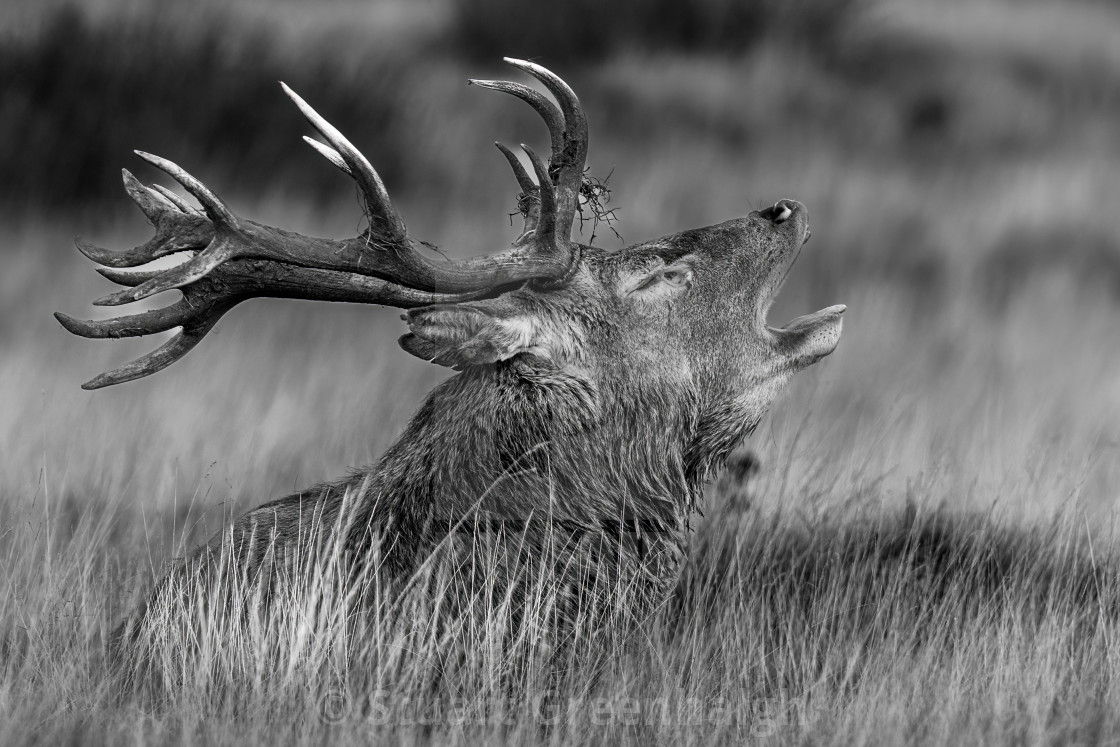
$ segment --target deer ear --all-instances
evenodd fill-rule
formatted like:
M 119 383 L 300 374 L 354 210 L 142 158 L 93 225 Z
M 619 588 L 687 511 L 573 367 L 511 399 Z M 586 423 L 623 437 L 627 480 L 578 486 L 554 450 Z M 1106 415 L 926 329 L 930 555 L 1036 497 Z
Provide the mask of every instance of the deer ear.
M 498 314 L 494 310 L 476 305 L 455 304 L 419 308 L 410 311 L 401 317 L 409 324 L 410 332 L 399 339 L 399 343 L 404 350 L 422 359 L 458 370 L 468 366 L 489 364 L 508 359 L 522 352 L 541 352 L 537 343 L 537 327 L 530 316 Z

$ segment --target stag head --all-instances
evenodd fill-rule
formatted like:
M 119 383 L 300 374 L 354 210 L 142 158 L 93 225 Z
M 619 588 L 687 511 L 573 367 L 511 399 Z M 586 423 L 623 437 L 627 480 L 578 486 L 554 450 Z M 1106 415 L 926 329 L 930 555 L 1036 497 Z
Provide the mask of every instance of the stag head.
M 829 354 L 838 343 L 844 306 L 832 306 L 778 328 L 767 327 L 766 316 L 773 298 L 810 233 L 806 208 L 790 199 L 737 219 L 612 251 L 581 245 L 569 238 L 580 200 L 587 149 L 586 119 L 574 93 L 560 78 L 532 62 L 506 60 L 542 83 L 557 103 L 519 83 L 475 80 L 471 83 L 515 95 L 533 107 L 546 122 L 551 139 L 548 164 L 526 145 L 529 170 L 514 152 L 499 144 L 520 185 L 525 228 L 511 248 L 493 255 L 464 260 L 435 262 L 416 252 L 378 174 L 351 143 L 289 88 L 284 89 L 326 142 L 305 138 L 319 152 L 358 183 L 371 226 L 358 237 L 340 241 L 310 238 L 238 218 L 203 184 L 172 162 L 140 152 L 140 156 L 173 177 L 202 204 L 201 212 L 168 189 L 144 186 L 125 170 L 124 186 L 158 231 L 154 239 L 130 251 L 112 252 L 78 241 L 78 249 L 102 266 L 100 273 L 128 288 L 94 302 L 100 305 L 126 304 L 175 287 L 185 298 L 165 309 L 104 321 L 83 322 L 57 313 L 67 330 L 88 337 L 139 336 L 181 327 L 183 332 L 157 351 L 86 383 L 93 389 L 149 375 L 182 357 L 238 302 L 260 296 L 372 303 L 410 309 L 403 317 L 410 331 L 399 340 L 406 352 L 478 376 L 498 377 L 506 388 L 521 382 L 578 402 L 589 420 L 612 417 L 614 407 L 626 418 L 641 417 L 633 408 L 674 411 L 667 427 L 688 432 L 688 470 L 705 474 L 756 424 L 777 392 L 793 373 Z M 186 249 L 198 252 L 183 264 L 159 272 L 122 272 L 115 268 L 134 266 Z

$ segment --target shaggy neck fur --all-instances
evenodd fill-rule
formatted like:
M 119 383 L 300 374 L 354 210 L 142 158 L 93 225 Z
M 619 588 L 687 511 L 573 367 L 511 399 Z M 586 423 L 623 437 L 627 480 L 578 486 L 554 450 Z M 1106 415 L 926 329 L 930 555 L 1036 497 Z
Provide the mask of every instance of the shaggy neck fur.
M 340 486 L 363 489 L 357 530 L 392 525 L 402 561 L 425 549 L 408 545 L 427 542 L 462 520 L 512 522 L 516 525 L 542 518 L 595 533 L 637 520 L 655 544 L 671 545 L 674 556 L 683 552 L 687 519 L 700 497 L 705 470 L 688 463 L 699 429 L 693 393 L 612 377 L 613 384 L 594 384 L 570 376 L 542 374 L 519 360 L 465 371 L 434 389 L 410 424 L 373 470 L 356 474 Z

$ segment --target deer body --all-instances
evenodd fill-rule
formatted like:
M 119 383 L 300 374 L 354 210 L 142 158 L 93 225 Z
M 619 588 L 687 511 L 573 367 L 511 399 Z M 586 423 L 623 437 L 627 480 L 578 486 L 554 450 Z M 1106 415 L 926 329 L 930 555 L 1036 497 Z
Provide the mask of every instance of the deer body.
M 474 81 L 514 95 L 531 104 L 548 124 L 552 143 L 549 165 L 527 148 L 536 183 L 509 149 L 502 148 L 521 187 L 525 231 L 512 248 L 491 257 L 436 264 L 416 254 L 377 174 L 351 144 L 296 96 L 290 94 L 330 145 L 311 140 L 316 149 L 357 181 L 366 199 L 371 229 L 343 243 L 310 238 L 237 219 L 206 187 L 172 163 L 142 153 L 200 199 L 205 216 L 163 188 L 143 186 L 125 171 L 126 188 L 157 228 L 156 239 L 130 252 L 116 253 L 79 243 L 82 252 L 110 268 L 135 265 L 175 251 L 199 249 L 198 255 L 173 269 L 150 273 L 101 272 L 130 288 L 99 300 L 105 304 L 127 303 L 173 287 L 184 292 L 184 301 L 162 310 L 100 323 L 58 317 L 67 329 L 93 338 L 143 334 L 181 326 L 183 333 L 155 353 L 87 383 L 91 389 L 150 374 L 184 355 L 237 302 L 262 295 L 376 303 L 403 307 L 409 331 L 399 342 L 411 354 L 461 371 L 432 391 L 402 435 L 375 467 L 254 509 L 197 555 L 196 560 L 231 547 L 239 564 L 253 568 L 305 546 L 311 524 L 338 527 L 346 555 L 385 578 L 411 580 L 433 554 L 451 551 L 451 577 L 465 577 L 466 590 L 502 577 L 496 588 L 523 594 L 518 568 L 526 565 L 579 595 L 591 585 L 628 591 L 643 610 L 655 605 L 669 587 L 684 551 L 689 515 L 697 509 L 703 484 L 758 421 L 792 374 L 831 352 L 839 340 L 843 306 L 829 307 L 777 329 L 766 326 L 767 309 L 810 231 L 804 206 L 788 200 L 737 219 L 612 251 L 576 244 L 569 237 L 583 181 L 587 126 L 576 97 L 559 78 L 532 63 L 510 61 L 545 84 L 560 105 L 517 83 Z M 473 552 L 480 542 L 497 546 L 499 558 L 481 569 Z M 196 573 L 201 565 L 189 562 L 181 573 Z

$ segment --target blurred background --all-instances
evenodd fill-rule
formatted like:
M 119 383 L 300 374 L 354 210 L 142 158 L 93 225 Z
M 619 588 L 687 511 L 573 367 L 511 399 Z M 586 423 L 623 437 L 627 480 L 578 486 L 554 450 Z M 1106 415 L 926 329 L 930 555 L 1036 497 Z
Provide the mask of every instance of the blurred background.
M 379 170 L 413 234 L 459 256 L 496 250 L 515 238 L 516 185 L 492 142 L 545 144 L 545 129 L 528 107 L 513 98 L 465 86 L 467 77 L 519 78 L 501 56 L 531 57 L 564 77 L 578 92 L 590 119 L 590 174 L 607 181 L 624 243 L 721 221 L 791 196 L 808 205 L 814 231 L 770 317 L 773 325 L 836 302 L 849 305 L 837 353 L 800 375 L 749 444 L 762 461 L 757 500 L 813 516 L 855 513 L 911 501 L 1038 521 L 1074 506 L 1094 529 L 1108 525 L 1120 488 L 1120 9 L 1108 0 L 638 0 L 526 3 L 519 0 L 234 0 L 182 3 L 96 0 L 74 3 L 10 0 L 0 8 L 0 442 L 5 521 L 109 511 L 130 536 L 141 530 L 155 557 L 175 538 L 212 532 L 226 512 L 324 480 L 376 459 L 399 432 L 428 389 L 449 373 L 400 352 L 394 340 L 404 331 L 396 310 L 260 300 L 237 307 L 190 356 L 154 377 L 89 394 L 79 383 L 154 348 L 161 340 L 89 341 L 70 336 L 49 315 L 56 310 L 91 319 L 110 315 L 88 303 L 112 288 L 71 245 L 74 236 L 119 249 L 146 241 L 152 232 L 120 187 L 120 167 L 171 187 L 173 183 L 131 154 L 134 147 L 169 157 L 209 184 L 242 216 L 315 235 L 354 236 L 363 217 L 352 184 L 299 140 L 310 130 L 276 84 L 284 79 L 355 142 Z M 601 226 L 595 244 L 622 245 Z

